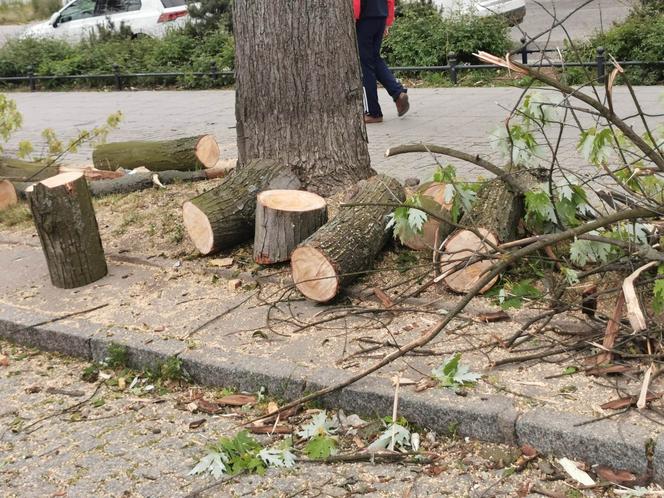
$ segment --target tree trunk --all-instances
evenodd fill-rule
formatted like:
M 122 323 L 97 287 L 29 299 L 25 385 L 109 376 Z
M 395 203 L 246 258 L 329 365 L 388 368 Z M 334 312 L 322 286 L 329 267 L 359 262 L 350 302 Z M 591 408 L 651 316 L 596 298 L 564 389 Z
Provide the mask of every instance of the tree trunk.
M 326 196 L 374 174 L 370 167 L 366 131 L 363 119 L 363 94 L 351 1 L 301 0 L 274 0 L 267 2 L 236 0 L 234 12 L 237 141 L 240 169 L 254 158 L 270 158 L 290 166 L 307 190 Z
M 184 203 L 183 208 L 184 225 L 193 243 L 202 254 L 206 255 L 234 245 L 250 238 L 254 235 L 254 224 L 256 209 L 256 197 L 259 192 L 272 188 L 299 189 L 300 183 L 288 167 L 273 160 L 254 160 L 228 177 L 221 185 Z
M 351 206 L 341 207 L 338 215 L 322 227 L 292 252 L 291 265 L 294 281 L 297 287 L 306 297 L 319 302 L 327 302 L 336 296 L 343 286 L 357 277 L 358 273 L 370 268 L 375 258 L 390 237 L 390 231 L 386 230 L 388 215 L 394 208 L 385 205 L 403 202 L 405 196 L 403 188 L 397 180 L 384 175 L 378 175 L 364 182 L 350 202 Z
M 108 274 L 102 245 L 87 183 L 82 173 L 64 173 L 31 186 L 28 190 L 28 197 L 35 224 L 42 246 L 53 285 L 60 288 L 73 288 L 86 285 L 99 279 Z
M 214 167 L 218 160 L 220 154 L 218 145 L 213 136 L 208 135 L 164 141 L 132 141 L 103 144 L 96 147 L 93 153 L 93 163 L 96 168 L 102 170 L 115 170 L 121 167 L 125 169 L 133 169 L 143 166 L 152 171 L 185 170 L 195 170 Z
M 323 198 L 310 192 L 290 190 L 268 190 L 259 194 L 257 198 L 254 247 L 254 262 L 265 265 L 288 261 L 293 250 L 301 242 L 308 237 L 327 221 L 327 204 Z
M 421 233 L 410 236 L 411 237 L 401 238 L 401 242 L 407 247 L 414 250 L 423 251 L 427 250 L 432 251 L 436 245 L 442 241 L 454 230 L 454 226 L 449 223 L 442 222 L 429 216 L 422 229 Z M 445 195 L 447 187 L 446 183 L 434 182 L 429 182 L 422 185 L 415 192 L 421 194 L 422 203 L 422 207 L 444 219 L 449 219 L 452 207 L 452 203 L 445 202 Z
M 0 179 L 16 181 L 31 181 L 36 182 L 57 175 L 59 172 L 58 165 L 54 164 L 50 164 L 43 162 L 34 162 L 17 159 L 2 157 L 0 160 Z

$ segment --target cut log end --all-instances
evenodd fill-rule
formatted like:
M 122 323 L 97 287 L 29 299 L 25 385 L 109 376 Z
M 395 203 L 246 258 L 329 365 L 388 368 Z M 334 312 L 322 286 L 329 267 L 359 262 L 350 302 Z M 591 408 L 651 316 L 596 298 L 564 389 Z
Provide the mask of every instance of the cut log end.
M 9 180 L 0 181 L 0 210 L 8 208 L 18 203 L 18 196 L 16 190 L 14 186 Z
M 75 172 L 71 171 L 73 172 L 68 172 L 59 174 L 41 181 L 40 183 L 50 189 L 64 185 L 70 184 L 83 177 L 84 176 L 83 172 Z M 32 191 L 32 187 L 28 187 L 28 191 Z
M 326 208 L 326 203 L 324 199 L 318 195 L 307 191 L 289 190 L 269 190 L 260 193 L 258 196 L 258 201 L 262 206 L 280 211 L 295 212 L 304 212 Z
M 312 300 L 319 302 L 325 302 L 329 301 L 336 296 L 339 290 L 339 281 L 336 270 L 332 264 L 323 253 L 315 248 L 308 246 L 302 246 L 295 249 L 291 256 L 291 264 L 293 280 L 296 286 L 301 293 Z
M 206 214 L 191 202 L 188 201 L 183 204 L 183 213 L 184 225 L 190 238 L 200 253 L 204 255 L 210 254 L 214 248 L 214 236 L 212 226 Z
M 490 231 L 479 227 L 477 231 L 483 236 L 479 238 L 475 233 L 469 230 L 459 230 L 446 241 L 443 249 L 444 253 L 441 257 L 441 265 L 440 269 L 443 282 L 452 290 L 459 293 L 468 293 L 474 286 L 494 264 L 492 260 L 485 260 L 476 262 L 469 265 L 463 264 L 466 260 L 477 254 L 490 251 L 491 247 L 485 240 L 494 245 L 498 243 L 497 237 Z M 480 294 L 488 291 L 498 280 L 497 276 L 480 290 Z M 463 266 L 455 271 L 451 271 L 459 265 Z
M 213 168 L 217 163 L 220 157 L 220 150 L 217 142 L 212 135 L 203 135 L 198 141 L 195 148 L 195 154 L 199 161 L 203 164 L 205 168 Z

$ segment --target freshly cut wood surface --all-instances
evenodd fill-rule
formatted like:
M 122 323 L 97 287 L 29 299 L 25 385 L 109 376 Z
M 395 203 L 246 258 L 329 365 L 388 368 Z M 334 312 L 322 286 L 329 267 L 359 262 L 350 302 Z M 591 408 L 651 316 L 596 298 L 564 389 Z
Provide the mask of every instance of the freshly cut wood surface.
M 443 247 L 443 253 L 440 259 L 441 263 L 440 268 L 441 274 L 439 278 L 452 290 L 459 293 L 466 293 L 481 279 L 484 274 L 494 263 L 492 259 L 479 261 L 469 264 L 465 262 L 472 256 L 491 251 L 491 246 L 486 241 L 490 241 L 493 245 L 497 245 L 498 240 L 495 234 L 484 228 L 478 228 L 477 231 L 481 234 L 481 238 L 469 230 L 460 230 L 449 237 Z M 484 293 L 492 287 L 499 278 L 496 277 L 491 281 L 479 292 Z
M 439 221 L 429 216 L 423 227 L 422 232 L 404 240 L 402 238 L 402 243 L 411 249 L 421 251 L 427 250 L 431 251 L 435 247 L 437 238 L 439 242 L 443 240 L 452 232 L 454 228 L 451 224 Z M 431 182 L 423 184 L 415 190 L 422 195 L 422 203 L 424 208 L 442 217 L 449 218 L 452 207 L 452 203 L 445 202 L 445 193 L 447 188 L 447 184 L 439 182 Z
M 250 238 L 255 235 L 254 225 L 256 213 L 256 204 L 257 194 L 266 189 L 296 189 L 300 187 L 300 182 L 289 167 L 272 160 L 253 160 L 241 169 L 235 171 L 225 179 L 222 184 L 184 203 L 183 208 L 184 224 L 190 238 L 198 250 L 205 255 L 227 248 Z
M 257 198 L 254 249 L 253 253 L 255 261 L 260 264 L 270 264 L 287 261 L 294 248 L 327 221 L 327 205 L 324 199 L 316 194 L 304 191 L 292 190 L 268 190 L 258 194 Z
M 218 162 L 220 154 L 218 144 L 212 135 L 203 135 L 163 141 L 134 141 L 110 143 L 97 146 L 93 153 L 93 161 L 95 168 L 102 170 L 114 170 L 122 168 L 131 170 L 143 166 L 151 171 L 186 170 L 194 170 L 214 167 Z
M 394 208 L 389 205 L 403 202 L 405 194 L 400 182 L 385 175 L 378 175 L 359 183 L 357 194 L 349 201 L 348 206 L 342 205 L 337 216 L 319 229 L 294 250 L 291 256 L 291 265 L 294 282 L 299 290 L 307 297 L 318 302 L 326 302 L 334 298 L 340 291 L 342 287 L 371 267 L 376 257 L 390 236 L 390 231 L 386 230 L 387 216 Z
M 26 190 L 36 228 L 40 239 L 53 285 L 60 288 L 75 288 L 94 282 L 107 274 L 107 268 L 103 249 L 88 187 L 83 173 L 70 172 L 51 177 L 29 187 Z
M 18 203 L 19 198 L 13 183 L 8 180 L 2 180 L 0 183 L 0 210 L 2 210 L 12 206 Z

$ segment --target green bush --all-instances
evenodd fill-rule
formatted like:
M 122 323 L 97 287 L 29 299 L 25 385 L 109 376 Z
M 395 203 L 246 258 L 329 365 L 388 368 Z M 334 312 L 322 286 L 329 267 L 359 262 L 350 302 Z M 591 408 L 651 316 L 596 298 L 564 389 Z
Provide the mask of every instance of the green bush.
M 664 1 L 657 0 L 644 7 L 636 6 L 624 21 L 614 24 L 607 32 L 595 34 L 587 43 L 578 44 L 575 51 L 570 48 L 566 50 L 567 60 L 593 62 L 596 57 L 596 47 L 605 47 L 607 57 L 611 54 L 617 61 L 664 61 Z M 631 66 L 626 68 L 627 75 L 633 84 L 656 84 L 664 81 L 664 66 Z M 569 70 L 568 77 L 575 83 L 580 83 L 587 79 L 581 70 Z M 592 67 L 589 72 L 594 76 L 595 72 Z
M 428 3 L 408 3 L 400 6 L 397 19 L 383 45 L 383 54 L 389 66 L 431 66 L 446 65 L 448 52 L 456 53 L 458 62 L 479 63 L 471 53 L 481 50 L 496 54 L 505 54 L 512 46 L 508 24 L 505 19 L 498 17 L 482 17 L 466 14 L 458 14 L 443 18 L 434 6 Z
M 188 30 L 172 30 L 162 40 L 148 37 L 135 37 L 127 30 L 102 28 L 82 42 L 72 45 L 60 40 L 46 39 L 15 39 L 0 48 L 0 76 L 25 76 L 28 72 L 28 67 L 32 65 L 36 75 L 52 75 L 111 74 L 114 64 L 118 65 L 122 73 L 147 72 L 182 72 L 187 73 L 175 81 L 178 85 L 190 88 L 203 88 L 211 86 L 210 78 L 196 78 L 190 75 L 194 72 L 208 72 L 214 60 L 219 71 L 233 70 L 234 44 L 232 35 L 221 29 L 200 35 Z M 113 84 L 108 80 L 72 81 L 59 80 L 39 82 L 41 87 L 46 88 L 69 86 L 101 86 Z M 142 78 L 129 81 L 132 86 L 152 86 L 165 83 L 161 78 Z

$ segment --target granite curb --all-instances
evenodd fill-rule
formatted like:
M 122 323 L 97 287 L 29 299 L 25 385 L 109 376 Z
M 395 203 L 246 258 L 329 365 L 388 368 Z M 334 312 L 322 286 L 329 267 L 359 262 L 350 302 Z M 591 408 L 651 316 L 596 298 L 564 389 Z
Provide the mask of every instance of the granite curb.
M 437 390 L 420 393 L 402 390 L 400 394 L 399 414 L 411 422 L 439 433 L 513 445 L 528 444 L 543 453 L 583 460 L 592 465 L 604 465 L 641 474 L 653 474 L 657 483 L 664 483 L 664 435 L 656 438 L 641 427 L 605 420 L 583 425 L 589 418 L 540 408 L 519 413 L 508 398 L 503 396 L 463 397 Z M 188 349 L 180 340 L 144 338 L 126 330 L 100 327 L 80 318 L 57 322 L 47 315 L 0 303 L 0 338 L 24 345 L 94 361 L 104 359 L 111 342 L 127 346 L 130 366 L 138 369 L 151 367 L 173 356 L 178 356 L 194 381 L 201 384 L 227 387 L 254 392 L 264 388 L 269 394 L 285 400 L 291 400 L 349 378 L 349 372 L 330 368 L 309 368 L 267 357 L 258 357 L 212 349 Z M 386 379 L 367 377 L 319 400 L 322 405 L 366 416 L 391 414 L 395 388 Z

